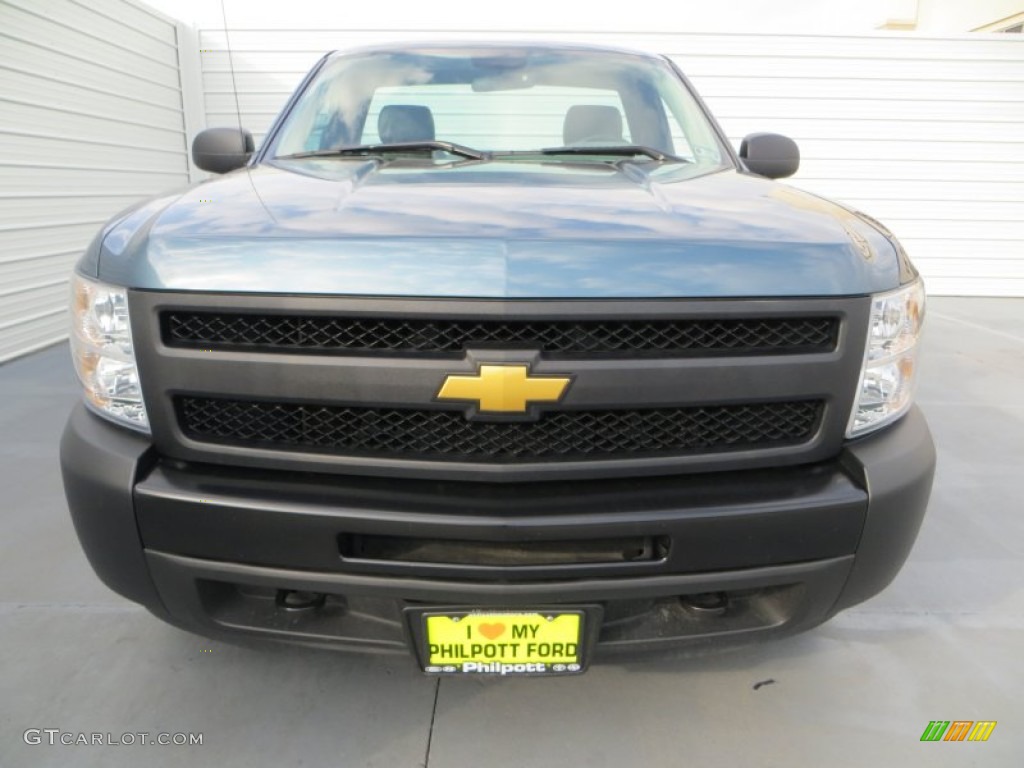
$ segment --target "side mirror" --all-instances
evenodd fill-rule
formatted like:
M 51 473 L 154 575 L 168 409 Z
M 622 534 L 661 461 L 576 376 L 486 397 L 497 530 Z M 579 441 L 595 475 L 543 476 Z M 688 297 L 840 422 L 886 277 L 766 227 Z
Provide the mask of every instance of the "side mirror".
M 254 141 L 250 132 L 243 129 L 228 127 L 218 127 L 204 130 L 197 134 L 192 143 L 192 157 L 195 165 L 206 171 L 219 174 L 240 168 L 247 164 L 254 150 Z
M 746 136 L 741 143 L 739 155 L 747 169 L 753 173 L 774 179 L 791 176 L 798 170 L 800 162 L 799 149 L 793 140 L 785 136 L 772 133 L 754 133 Z

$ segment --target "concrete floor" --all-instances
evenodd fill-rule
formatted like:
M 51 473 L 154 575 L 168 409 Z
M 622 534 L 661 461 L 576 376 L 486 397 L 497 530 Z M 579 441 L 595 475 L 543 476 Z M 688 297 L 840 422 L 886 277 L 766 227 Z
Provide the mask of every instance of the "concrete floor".
M 92 574 L 79 548 L 65 508 L 57 467 L 58 436 L 77 392 L 64 345 L 0 367 L 0 584 L 0 767 L 43 766 L 473 766 L 691 765 L 702 766 L 1019 766 L 1024 764 L 1024 519 L 1017 488 L 1024 469 L 1024 300 L 935 299 L 931 302 L 920 397 L 938 443 L 940 462 L 930 511 L 911 559 L 888 591 L 808 634 L 751 649 L 696 658 L 665 658 L 622 666 L 597 666 L 579 678 L 536 680 L 426 680 L 408 662 L 275 646 L 242 649 L 172 629 L 107 590 Z M 57 728 L 65 732 L 203 732 L 202 747 L 25 745 L 22 734 L 29 728 Z M 997 720 L 998 725 L 987 743 L 921 743 L 919 739 L 929 720 Z

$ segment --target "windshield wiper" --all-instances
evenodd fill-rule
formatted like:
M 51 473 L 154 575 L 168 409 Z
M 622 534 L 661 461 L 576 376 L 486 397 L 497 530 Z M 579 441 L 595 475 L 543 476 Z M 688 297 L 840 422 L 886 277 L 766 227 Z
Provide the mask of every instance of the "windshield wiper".
M 669 161 L 674 162 L 688 162 L 682 158 L 662 152 L 656 149 L 641 145 L 621 145 L 593 146 L 579 145 L 548 148 L 540 150 L 540 154 L 547 155 L 600 155 L 629 157 L 640 156 L 645 156 L 659 162 Z
M 454 155 L 476 160 L 483 160 L 488 157 L 487 153 L 457 143 L 445 141 L 428 140 L 424 141 L 402 142 L 345 146 L 339 148 L 309 151 L 277 156 L 273 159 L 296 159 L 322 157 L 367 156 L 390 153 L 410 153 L 429 152 L 441 150 Z

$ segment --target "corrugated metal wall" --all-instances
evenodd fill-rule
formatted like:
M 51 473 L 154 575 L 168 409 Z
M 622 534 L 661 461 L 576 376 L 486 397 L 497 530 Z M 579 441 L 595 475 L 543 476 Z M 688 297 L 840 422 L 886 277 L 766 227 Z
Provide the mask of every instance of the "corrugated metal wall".
M 0 0 L 0 362 L 66 337 L 67 281 L 71 266 L 105 220 L 134 201 L 158 191 L 188 183 L 188 166 L 175 24 L 143 6 L 123 0 Z
M 888 33 L 862 36 L 789 36 L 737 34 L 526 34 L 445 34 L 444 39 L 552 39 L 611 44 L 669 54 L 691 78 L 736 144 L 748 132 L 764 130 L 786 133 L 799 142 L 805 160 L 793 184 L 851 203 L 888 224 L 899 236 L 927 278 L 933 294 L 1024 296 L 1024 41 L 1018 35 L 982 35 L 947 38 Z M 319 30 L 271 31 L 231 30 L 230 35 L 243 124 L 260 137 L 299 79 L 324 51 L 375 42 L 437 38 L 437 34 L 411 31 L 365 32 Z M 201 64 L 207 125 L 235 124 L 235 102 L 223 30 L 200 31 Z

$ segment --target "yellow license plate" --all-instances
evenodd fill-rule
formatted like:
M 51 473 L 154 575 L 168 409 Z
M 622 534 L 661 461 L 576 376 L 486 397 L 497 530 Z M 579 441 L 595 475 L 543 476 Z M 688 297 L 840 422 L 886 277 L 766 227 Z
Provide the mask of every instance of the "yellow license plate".
M 584 615 L 582 611 L 548 613 L 538 612 L 499 612 L 433 613 L 424 615 L 424 632 L 426 645 L 425 670 L 430 673 L 464 673 L 504 675 L 543 674 L 547 673 L 566 674 L 582 672 L 582 646 Z

